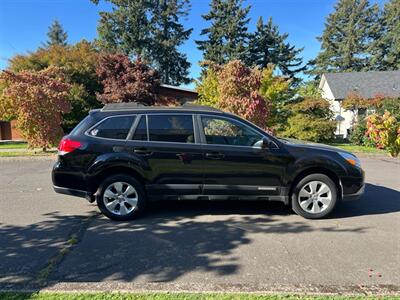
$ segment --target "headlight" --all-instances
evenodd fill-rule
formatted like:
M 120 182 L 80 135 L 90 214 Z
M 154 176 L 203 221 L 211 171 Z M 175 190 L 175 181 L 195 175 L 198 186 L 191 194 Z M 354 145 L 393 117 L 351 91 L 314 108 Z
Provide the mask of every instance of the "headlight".
M 361 168 L 361 164 L 359 159 L 354 155 L 348 153 L 342 152 L 338 152 L 338 154 L 342 156 L 348 163 L 359 168 Z

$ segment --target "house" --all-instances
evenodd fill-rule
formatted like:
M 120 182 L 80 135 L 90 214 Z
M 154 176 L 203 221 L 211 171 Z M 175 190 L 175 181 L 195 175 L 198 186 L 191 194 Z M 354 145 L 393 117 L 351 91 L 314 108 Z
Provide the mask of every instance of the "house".
M 178 100 L 182 104 L 186 102 L 192 102 L 197 100 L 198 95 L 196 91 L 190 89 L 178 87 L 162 84 L 159 89 L 159 93 L 164 96 L 172 97 Z M 0 120 L 0 140 L 21 140 L 22 136 L 16 128 L 15 121 L 8 122 Z
M 400 97 L 400 71 L 372 71 L 370 72 L 358 72 L 336 73 L 326 73 L 322 75 L 320 82 L 319 87 L 322 92 L 322 96 L 331 103 L 331 108 L 334 113 L 335 120 L 337 121 L 337 129 L 335 133 L 337 137 L 347 138 L 353 122 L 354 116 L 352 112 L 343 109 L 341 103 L 350 93 L 356 93 L 366 99 L 371 99 L 378 95 L 381 95 L 389 97 Z

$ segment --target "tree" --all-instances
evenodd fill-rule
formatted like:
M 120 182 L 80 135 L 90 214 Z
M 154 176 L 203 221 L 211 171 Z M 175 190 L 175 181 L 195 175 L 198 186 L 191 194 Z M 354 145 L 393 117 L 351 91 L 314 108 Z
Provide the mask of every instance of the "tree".
M 375 41 L 372 48 L 372 66 L 373 64 L 377 70 L 396 70 L 400 69 L 400 0 L 391 0 L 385 4 L 383 12 L 380 16 L 378 24 L 380 24 L 380 31 L 375 36 Z
M 44 48 L 40 48 L 36 51 L 27 55 L 17 55 L 10 60 L 9 70 L 15 72 L 19 72 L 24 70 L 39 71 L 51 66 L 56 66 L 61 68 L 65 76 L 65 80 L 71 85 L 70 93 L 68 98 L 72 107 L 71 111 L 63 116 L 63 127 L 65 131 L 69 131 L 86 116 L 90 109 L 98 107 L 99 103 L 96 98 L 96 93 L 101 92 L 101 85 L 96 74 L 96 68 L 99 58 L 99 54 L 92 44 L 83 40 L 74 45 L 63 46 L 55 45 Z
M 62 25 L 56 20 L 55 19 L 49 28 L 47 35 L 48 37 L 48 41 L 46 42 L 47 46 L 51 46 L 56 45 L 66 46 L 67 44 L 67 37 L 68 37 L 67 33 L 63 30 Z
M 310 73 L 315 75 L 319 75 L 325 72 L 336 72 L 359 71 L 374 69 L 370 62 L 370 55 L 372 44 L 372 39 L 376 34 L 379 29 L 379 24 L 377 21 L 377 17 L 379 9 L 377 5 L 370 6 L 368 0 L 339 0 L 335 7 L 335 11 L 328 16 L 322 36 L 317 38 L 321 43 L 321 50 L 317 57 L 309 63 L 314 68 Z
M 151 3 L 147 0 L 106 0 L 113 5 L 112 11 L 108 12 L 104 11 L 100 12 L 100 19 L 97 29 L 99 38 L 98 43 L 101 49 L 111 52 L 119 51 L 128 56 L 140 56 L 143 58 L 149 58 L 150 41 L 151 39 L 150 35 L 149 12 Z M 93 3 L 98 4 L 100 0 L 91 0 Z
M 249 23 L 249 19 L 247 16 L 250 9 L 250 5 L 242 9 L 243 0 L 212 0 L 210 7 L 210 11 L 201 17 L 211 23 L 210 27 L 202 29 L 201 35 L 206 37 L 206 40 L 196 41 L 198 47 L 203 53 L 204 60 L 211 61 L 221 65 L 232 60 L 241 59 L 245 58 L 246 46 L 248 41 L 247 24 Z
M 201 81 L 197 85 L 197 90 L 199 94 L 199 98 L 198 103 L 204 105 L 209 105 L 238 115 L 254 123 L 263 128 L 267 129 L 267 123 L 270 113 L 270 102 L 264 98 L 260 91 L 261 86 L 263 79 L 263 73 L 257 68 L 249 68 L 242 61 L 235 60 L 221 66 L 214 63 L 209 64 L 207 69 L 204 73 Z
M 158 72 L 145 64 L 141 59 L 137 59 L 134 63 L 127 56 L 120 54 L 109 54 L 101 57 L 96 72 L 103 85 L 103 92 L 97 94 L 98 100 L 104 103 L 127 102 L 138 102 L 150 105 L 156 104 L 157 96 L 157 90 L 160 84 Z
M 193 29 L 185 29 L 183 25 L 179 22 L 181 18 L 186 17 L 188 13 L 189 0 L 157 0 L 153 8 L 153 15 L 151 21 L 151 31 L 152 35 L 150 51 L 151 60 L 154 64 L 156 69 L 159 71 L 162 83 L 177 85 L 183 83 L 187 84 L 191 81 L 189 77 L 189 69 L 191 64 L 188 62 L 186 54 L 179 52 L 178 47 L 182 45 L 189 37 Z
M 260 17 L 257 23 L 256 31 L 250 35 L 248 55 L 246 61 L 250 66 L 258 66 L 261 68 L 266 68 L 270 64 L 275 65 L 283 75 L 285 75 L 294 78 L 296 74 L 305 70 L 307 66 L 301 66 L 303 62 L 302 58 L 298 56 L 304 48 L 297 49 L 286 41 L 288 34 L 280 34 L 278 26 L 273 24 L 272 19 L 270 17 L 268 23 L 264 24 L 262 17 Z
M 330 105 L 328 101 L 322 98 L 306 98 L 299 102 L 289 106 L 293 114 L 288 118 L 287 127 L 282 133 L 283 136 L 316 142 L 327 141 L 333 139 L 336 126 L 335 122 L 331 120 L 332 116 L 332 113 L 330 109 Z
M 189 0 L 106 0 L 114 6 L 112 12 L 101 12 L 98 27 L 99 40 L 97 42 L 101 49 L 111 53 L 122 53 L 134 59 L 140 58 L 146 60 L 159 71 L 162 82 L 169 84 L 177 85 L 190 82 L 189 73 L 190 64 L 185 54 L 179 51 L 179 47 L 188 39 L 193 29 L 185 29 L 181 23 L 181 19 L 187 16 L 189 7 Z M 91 0 L 98 5 L 99 0 Z
M 63 132 L 61 128 L 62 118 L 62 113 L 67 113 L 70 109 L 70 104 L 68 100 L 68 96 L 70 85 L 66 83 L 63 73 L 58 67 L 50 67 L 39 71 L 23 71 L 16 73 L 6 70 L 1 73 L 0 80 L 7 82 L 7 87 L 3 90 L 4 97 L 11 100 L 11 105 L 17 120 L 17 126 L 27 141 L 30 147 L 40 147 L 45 149 L 57 143 Z

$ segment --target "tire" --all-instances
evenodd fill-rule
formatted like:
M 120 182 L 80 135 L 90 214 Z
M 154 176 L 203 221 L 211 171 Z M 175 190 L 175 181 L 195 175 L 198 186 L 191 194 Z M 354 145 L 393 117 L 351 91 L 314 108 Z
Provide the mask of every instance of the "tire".
M 144 211 L 146 200 L 146 196 L 142 184 L 140 183 L 134 178 L 128 175 L 121 174 L 119 175 L 114 175 L 107 178 L 101 183 L 96 193 L 96 202 L 101 212 L 110 219 L 113 220 L 122 221 L 131 220 L 137 217 Z
M 293 190 L 291 199 L 292 203 L 292 209 L 299 215 L 308 219 L 318 219 L 326 216 L 333 211 L 337 203 L 338 195 L 338 190 L 336 184 L 327 176 L 323 174 L 312 174 L 305 177 L 298 182 Z

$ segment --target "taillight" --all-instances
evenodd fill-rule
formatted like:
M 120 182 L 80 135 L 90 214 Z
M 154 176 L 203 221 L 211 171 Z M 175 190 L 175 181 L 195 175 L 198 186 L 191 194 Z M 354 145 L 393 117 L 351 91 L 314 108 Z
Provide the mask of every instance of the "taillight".
M 58 149 L 59 153 L 59 155 L 63 155 L 71 152 L 82 147 L 82 143 L 78 141 L 76 141 L 66 137 L 64 137 L 60 142 Z

